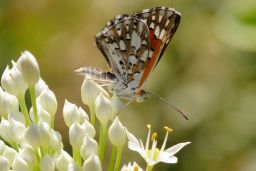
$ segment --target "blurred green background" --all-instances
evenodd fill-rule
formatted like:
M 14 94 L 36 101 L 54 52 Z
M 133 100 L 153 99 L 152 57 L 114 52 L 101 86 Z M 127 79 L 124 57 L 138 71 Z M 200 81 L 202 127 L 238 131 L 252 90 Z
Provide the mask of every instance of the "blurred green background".
M 37 58 L 41 71 L 41 76 L 55 93 L 58 100 L 58 110 L 56 122 L 56 129 L 61 132 L 66 149 L 69 149 L 68 142 L 68 130 L 63 121 L 62 110 L 65 98 L 72 102 L 85 107 L 81 102 L 80 89 L 83 78 L 76 75 L 73 71 L 82 66 L 93 66 L 99 68 L 107 69 L 106 61 L 94 43 L 94 36 L 108 21 L 118 14 L 126 13 L 130 14 L 143 9 L 158 6 L 165 6 L 174 8 L 182 13 L 182 19 L 179 28 L 161 60 L 144 87 L 148 91 L 155 92 L 188 113 L 189 117 L 188 121 L 179 116 L 175 111 L 170 111 L 168 106 L 159 100 L 154 98 L 140 104 L 133 103 L 122 112 L 120 118 L 124 125 L 138 137 L 146 138 L 147 131 L 146 124 L 151 123 L 153 130 L 158 132 L 158 141 L 161 146 L 165 133 L 162 127 L 169 126 L 175 130 L 169 137 L 167 147 L 180 142 L 189 141 L 193 143 L 178 153 L 179 163 L 174 165 L 158 164 L 154 170 L 197 171 L 256 171 L 256 45 L 256 0 L 250 0 L 132 0 L 128 1 L 108 0 L 103 1 L 97 0 L 79 0 L 75 1 L 65 0 L 0 0 L 0 74 L 4 71 L 7 64 L 11 64 L 10 60 L 17 60 L 23 50 L 30 50 Z M 142 167 L 146 164 L 137 154 L 125 149 L 123 163 L 136 160 Z

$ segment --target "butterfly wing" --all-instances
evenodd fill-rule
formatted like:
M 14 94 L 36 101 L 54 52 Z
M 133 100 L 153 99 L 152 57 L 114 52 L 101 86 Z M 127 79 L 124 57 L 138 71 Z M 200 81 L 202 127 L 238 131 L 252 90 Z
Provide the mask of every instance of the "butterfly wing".
M 129 87 L 133 88 L 137 88 L 139 84 L 139 80 L 145 67 L 147 58 L 150 50 L 149 31 L 147 26 L 144 21 L 125 15 L 118 16 L 113 20 L 112 20 L 105 26 L 101 32 L 96 35 L 96 43 L 98 47 L 105 57 L 113 73 L 118 79 L 122 81 Z
M 155 7 L 157 8 L 146 9 L 141 12 L 136 13 L 132 15 L 133 17 L 141 20 L 145 22 L 147 25 L 149 29 L 150 40 L 151 44 L 149 56 L 148 56 L 143 74 L 141 79 L 139 85 L 138 89 L 141 89 L 142 86 L 145 81 L 148 77 L 151 72 L 155 67 L 159 61 L 163 54 L 168 44 L 175 33 L 177 29 L 180 22 L 180 17 L 181 17 L 180 13 L 179 13 L 172 8 L 160 7 Z

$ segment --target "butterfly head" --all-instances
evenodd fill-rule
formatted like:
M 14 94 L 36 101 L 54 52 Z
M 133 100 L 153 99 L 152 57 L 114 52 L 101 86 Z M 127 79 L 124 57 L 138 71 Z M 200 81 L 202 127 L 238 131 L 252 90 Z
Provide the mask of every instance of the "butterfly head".
M 137 91 L 136 102 L 139 102 L 140 103 L 145 101 L 148 100 L 149 96 L 150 95 L 143 90 L 140 90 L 138 93 Z

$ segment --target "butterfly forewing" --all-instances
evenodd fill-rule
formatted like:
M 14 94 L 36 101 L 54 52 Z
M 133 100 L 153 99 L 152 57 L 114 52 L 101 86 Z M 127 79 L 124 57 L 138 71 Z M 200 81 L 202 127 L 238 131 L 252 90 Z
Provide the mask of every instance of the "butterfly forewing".
M 136 92 L 140 91 L 145 81 L 153 69 L 154 69 L 161 57 L 170 40 L 176 31 L 180 21 L 180 14 L 171 8 L 161 7 L 157 7 L 155 8 L 147 9 L 140 12 L 129 15 L 125 14 L 116 16 L 113 20 L 110 20 L 104 28 L 96 36 L 96 44 L 105 57 L 114 75 L 123 82 L 123 84 L 132 89 L 136 89 Z
M 147 25 L 141 20 L 132 17 L 128 17 L 118 21 L 110 21 L 107 25 L 96 37 L 96 43 L 99 48 L 107 59 L 112 71 L 116 76 L 120 80 L 132 88 L 138 88 L 139 79 L 141 78 L 143 71 L 145 67 L 150 48 L 149 31 Z

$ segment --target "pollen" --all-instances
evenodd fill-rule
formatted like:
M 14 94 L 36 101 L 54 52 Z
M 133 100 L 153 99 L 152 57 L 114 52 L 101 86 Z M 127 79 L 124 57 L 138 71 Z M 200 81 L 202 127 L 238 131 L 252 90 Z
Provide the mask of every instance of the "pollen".
M 172 132 L 173 130 L 173 129 L 166 126 L 163 128 L 168 132 Z
M 153 133 L 151 137 L 151 141 L 155 141 L 157 137 L 157 133 Z

